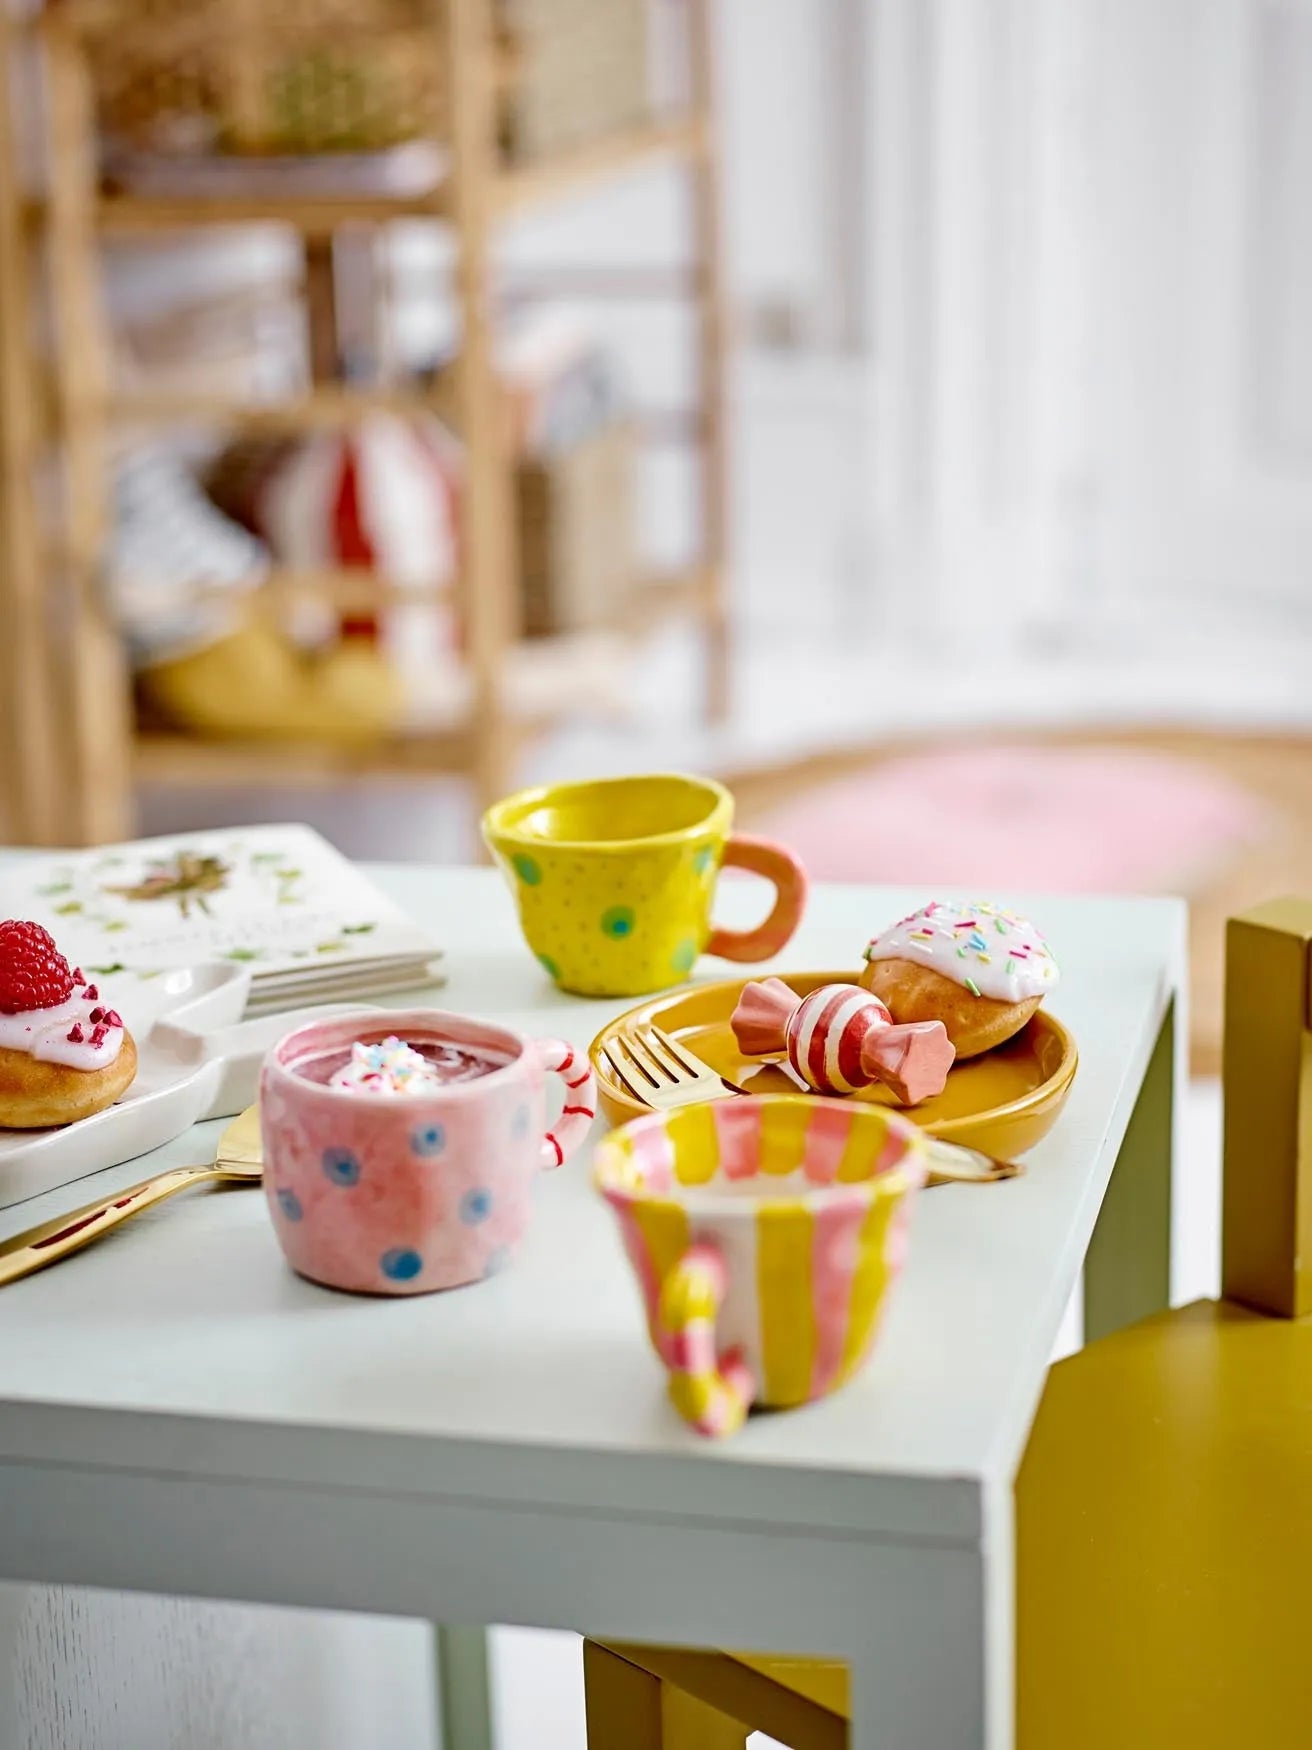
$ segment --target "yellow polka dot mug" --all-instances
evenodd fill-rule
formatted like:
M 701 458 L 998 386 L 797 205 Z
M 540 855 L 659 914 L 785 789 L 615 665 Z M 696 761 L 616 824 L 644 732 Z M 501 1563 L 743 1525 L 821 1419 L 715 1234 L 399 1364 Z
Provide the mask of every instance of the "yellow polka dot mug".
M 769 841 L 732 833 L 733 798 L 723 786 L 707 778 L 664 774 L 604 779 L 534 788 L 496 803 L 483 818 L 483 836 L 512 888 L 526 941 L 552 979 L 564 990 L 587 996 L 639 996 L 683 981 L 703 951 L 734 961 L 762 961 L 778 953 L 795 932 L 805 906 L 806 872 L 792 851 Z M 726 865 L 747 870 L 774 882 L 776 900 L 764 924 L 739 932 L 713 925 L 711 907 L 719 870 Z

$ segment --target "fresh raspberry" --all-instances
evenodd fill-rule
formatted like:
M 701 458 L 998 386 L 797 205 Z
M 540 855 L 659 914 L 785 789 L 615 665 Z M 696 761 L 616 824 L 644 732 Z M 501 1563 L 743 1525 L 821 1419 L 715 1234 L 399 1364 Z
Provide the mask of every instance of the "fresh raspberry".
M 69 965 L 46 930 L 34 922 L 8 920 L 0 924 L 0 1013 L 13 1014 L 58 1006 L 72 995 L 74 983 Z

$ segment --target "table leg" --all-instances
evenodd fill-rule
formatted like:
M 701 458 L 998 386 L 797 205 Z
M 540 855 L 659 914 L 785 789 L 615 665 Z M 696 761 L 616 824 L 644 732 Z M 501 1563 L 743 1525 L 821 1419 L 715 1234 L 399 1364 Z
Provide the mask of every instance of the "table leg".
M 1123 1141 L 1087 1255 L 1084 1276 L 1084 1340 L 1087 1344 L 1170 1305 L 1171 1180 L 1177 1052 L 1185 1047 L 1174 1004 L 1165 1018 Z
M 850 1704 L 849 1750 L 1011 1750 L 1013 1673 L 1011 1515 L 1006 1501 L 995 1501 L 987 1537 L 992 1550 L 929 1551 L 899 1592 L 896 1612 L 889 1614 L 887 1592 L 864 1613 L 874 1632 L 869 1644 L 849 1656 Z M 853 1619 L 861 1620 L 861 1601 L 853 1599 Z
M 22 1617 L 33 1589 L 29 1586 L 0 1583 L 0 1745 L 18 1745 L 28 1742 L 28 1736 L 21 1717 L 18 1659 L 18 1640 Z
M 481 1626 L 457 1626 L 434 1624 L 442 1750 L 494 1750 L 495 1741 L 490 1684 L 489 1640 L 487 1629 Z

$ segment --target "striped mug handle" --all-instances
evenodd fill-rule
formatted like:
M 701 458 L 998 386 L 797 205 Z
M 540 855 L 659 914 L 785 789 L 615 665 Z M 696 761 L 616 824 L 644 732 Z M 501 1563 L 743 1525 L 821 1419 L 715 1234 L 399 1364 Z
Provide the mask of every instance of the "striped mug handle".
M 586 1138 L 596 1111 L 595 1080 L 586 1054 L 561 1040 L 538 1040 L 536 1046 L 545 1069 L 561 1078 L 565 1087 L 565 1104 L 553 1128 L 547 1131 L 541 1145 L 540 1166 L 543 1170 L 553 1170 L 561 1166 Z
M 662 1357 L 670 1373 L 669 1394 L 677 1410 L 699 1433 L 714 1437 L 734 1433 L 741 1425 L 755 1394 L 755 1378 L 738 1350 L 717 1355 L 716 1320 L 728 1286 L 727 1270 L 722 1254 L 713 1243 L 703 1240 L 691 1245 L 666 1276 L 660 1291 L 659 1318 Z

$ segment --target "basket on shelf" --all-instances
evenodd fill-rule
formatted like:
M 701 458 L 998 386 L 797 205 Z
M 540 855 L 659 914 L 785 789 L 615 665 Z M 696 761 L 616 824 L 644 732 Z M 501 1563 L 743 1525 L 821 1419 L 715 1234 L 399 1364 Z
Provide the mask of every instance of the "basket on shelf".
M 435 44 L 439 39 L 434 0 L 139 0 L 133 5 L 96 4 L 74 9 L 94 40 L 93 71 L 100 131 L 117 149 L 185 156 L 215 153 L 270 155 L 382 150 L 442 127 L 444 94 Z
M 93 41 L 92 65 L 100 133 L 116 152 L 187 157 L 213 155 L 278 156 L 381 151 L 420 137 L 441 138 L 447 131 L 447 84 L 443 58 L 442 0 L 50 0 L 66 8 Z M 507 157 L 522 162 L 638 121 L 649 110 L 648 0 L 496 0 L 500 140 Z

